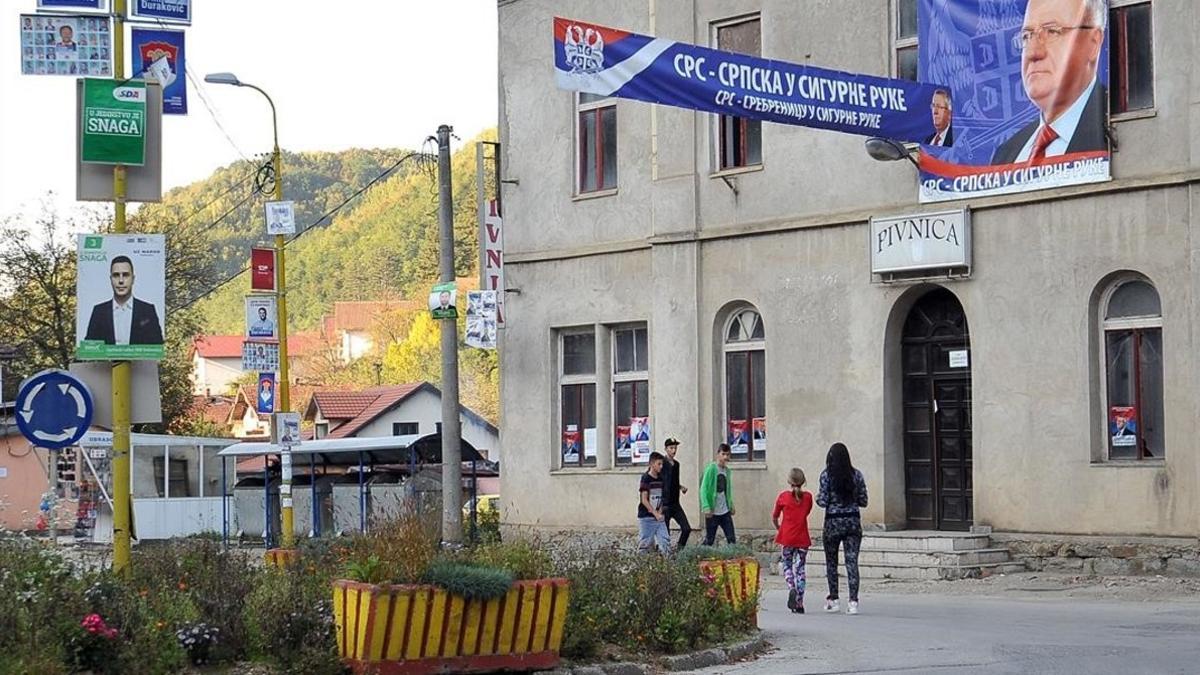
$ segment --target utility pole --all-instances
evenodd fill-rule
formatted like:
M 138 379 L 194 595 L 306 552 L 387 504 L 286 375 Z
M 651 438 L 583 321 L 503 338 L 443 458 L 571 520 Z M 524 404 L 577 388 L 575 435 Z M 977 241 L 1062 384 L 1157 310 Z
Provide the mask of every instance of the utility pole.
M 130 572 L 131 556 L 132 495 L 130 486 L 131 418 L 131 363 L 127 361 L 114 362 L 112 369 L 113 495 L 113 568 L 116 573 L 126 575 Z M 116 80 L 125 80 L 125 51 L 124 26 L 128 0 L 114 0 L 114 25 L 113 40 L 114 74 Z M 118 164 L 113 167 L 114 193 L 114 232 L 118 234 L 126 233 L 126 167 Z
M 443 501 L 442 537 L 445 542 L 462 543 L 462 523 L 461 430 L 460 426 L 457 339 L 457 321 L 453 318 L 442 318 L 441 322 L 442 424 L 442 479 Z M 453 212 L 450 154 L 450 136 L 453 128 L 448 125 L 440 125 L 437 131 L 438 152 L 440 279 L 443 284 L 455 282 Z
M 289 379 L 286 278 L 285 271 L 285 237 L 277 233 L 274 240 L 277 270 L 277 297 L 279 338 L 279 396 L 277 412 L 290 412 L 290 383 Z M 281 455 L 281 546 L 286 549 L 295 547 L 294 518 L 292 487 L 292 462 L 290 446 L 285 446 Z M 274 201 L 283 201 L 282 157 L 278 139 L 278 130 L 274 102 L 267 96 L 271 104 L 274 134 L 274 148 L 273 163 L 275 180 L 274 191 Z M 279 422 L 276 415 L 274 423 Z

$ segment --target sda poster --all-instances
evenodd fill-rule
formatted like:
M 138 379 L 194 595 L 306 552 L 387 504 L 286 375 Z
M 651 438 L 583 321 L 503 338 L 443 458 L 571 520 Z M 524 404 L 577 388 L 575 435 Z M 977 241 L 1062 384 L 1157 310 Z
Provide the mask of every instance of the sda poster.
M 1106 130 L 1108 99 L 1108 9 L 1106 0 L 1008 0 L 918 0 L 919 80 L 940 84 L 928 111 L 935 131 L 923 139 L 919 154 L 921 203 L 1021 192 L 1110 180 L 1110 151 Z
M 77 284 L 76 357 L 80 360 L 161 360 L 164 354 L 165 314 L 165 236 L 160 234 L 85 235 L 78 235 L 78 280 Z

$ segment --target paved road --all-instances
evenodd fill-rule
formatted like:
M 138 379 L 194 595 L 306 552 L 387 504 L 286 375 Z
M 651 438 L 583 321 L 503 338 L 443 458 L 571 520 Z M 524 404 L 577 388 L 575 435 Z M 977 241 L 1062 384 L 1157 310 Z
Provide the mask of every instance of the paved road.
M 1066 673 L 1071 675 L 1200 673 L 1200 600 L 1192 598 L 1175 602 L 1116 601 L 1058 597 L 1053 593 L 1023 593 L 1008 597 L 865 594 L 858 616 L 824 614 L 818 604 L 821 594 L 809 598 L 810 614 L 792 615 L 785 609 L 786 594 L 780 589 L 767 590 L 759 625 L 777 649 L 754 661 L 697 671 L 705 674 L 776 675 L 810 673 L 993 674 Z

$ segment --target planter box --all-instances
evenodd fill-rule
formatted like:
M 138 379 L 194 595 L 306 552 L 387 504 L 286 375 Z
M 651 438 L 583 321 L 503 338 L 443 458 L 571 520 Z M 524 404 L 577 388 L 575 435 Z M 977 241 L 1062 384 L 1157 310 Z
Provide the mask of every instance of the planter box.
M 429 585 L 375 585 L 337 579 L 333 584 L 334 615 L 339 656 L 358 673 L 428 673 L 550 669 L 558 664 L 568 604 L 568 582 L 565 578 L 516 582 L 505 597 L 489 601 L 469 600 Z
M 294 566 L 299 560 L 299 549 L 292 549 L 276 548 L 265 551 L 264 562 L 268 567 L 285 568 Z
M 745 603 L 753 603 L 755 608 L 758 604 L 760 564 L 754 557 L 726 560 L 704 560 L 699 563 L 700 570 L 712 576 L 713 580 L 723 591 L 722 596 L 725 601 L 739 608 Z M 755 612 L 755 625 L 757 625 L 757 616 Z

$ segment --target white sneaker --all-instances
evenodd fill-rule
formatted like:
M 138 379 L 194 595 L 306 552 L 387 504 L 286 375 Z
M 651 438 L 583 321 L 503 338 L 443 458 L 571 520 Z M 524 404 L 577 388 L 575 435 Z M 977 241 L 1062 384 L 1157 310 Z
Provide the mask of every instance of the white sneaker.
M 852 600 L 848 602 L 847 614 L 854 615 L 858 614 L 858 609 L 859 605 L 858 601 Z
M 834 613 L 839 612 L 840 608 L 839 601 L 838 599 L 826 599 L 824 607 L 825 611 L 830 613 Z

